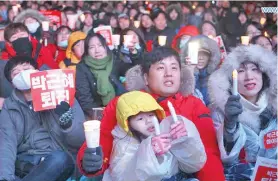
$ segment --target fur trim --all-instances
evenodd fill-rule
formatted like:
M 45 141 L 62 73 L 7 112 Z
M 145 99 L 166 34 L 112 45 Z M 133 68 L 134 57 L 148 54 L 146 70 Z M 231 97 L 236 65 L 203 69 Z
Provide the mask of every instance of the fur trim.
M 166 14 L 167 14 L 169 15 L 172 10 L 175 10 L 177 12 L 179 20 L 178 18 L 178 21 L 182 24 L 185 22 L 184 17 L 182 10 L 182 9 L 181 5 L 177 4 L 172 4 L 166 8 Z
M 46 21 L 47 19 L 47 17 L 46 17 L 39 12 L 39 11 L 31 9 L 26 9 L 28 10 L 25 10 L 19 13 L 14 20 L 14 22 L 19 22 L 24 23 L 24 20 L 29 17 L 31 17 L 37 20 L 41 23 L 42 21 Z
M 188 55 L 188 46 L 189 42 L 198 42 L 199 46 L 200 45 L 199 49 L 204 49 L 209 50 L 211 54 L 209 62 L 207 67 L 207 71 L 209 75 L 213 73 L 218 67 L 220 63 L 220 59 L 221 57 L 219 48 L 216 42 L 213 40 L 203 35 L 197 35 L 199 36 L 192 37 L 188 42 L 185 47 L 181 50 L 181 55 L 180 53 L 181 60 L 184 60 Z
M 145 90 L 146 92 L 150 92 L 149 88 L 146 86 L 142 71 L 141 66 L 139 65 L 137 65 L 127 71 L 126 76 L 126 87 L 128 91 L 141 90 Z M 195 80 L 194 76 L 186 66 L 182 65 L 181 72 L 181 84 L 180 91 L 183 96 L 187 96 L 194 93 L 195 85 Z
M 261 71 L 265 73 L 270 80 L 270 87 L 265 90 L 266 95 L 269 99 L 268 105 L 274 110 L 276 115 L 277 91 L 277 68 L 276 66 L 277 62 L 277 58 L 274 53 L 266 50 L 258 45 L 250 45 L 248 46 L 239 46 L 232 50 L 232 51 L 227 57 L 222 65 L 220 69 L 217 70 L 209 77 L 208 86 L 210 100 L 213 106 L 219 107 L 220 110 L 224 112 L 224 108 L 230 94 L 232 78 L 232 71 L 239 68 L 241 64 L 247 61 L 253 62 L 253 63 L 257 64 Z

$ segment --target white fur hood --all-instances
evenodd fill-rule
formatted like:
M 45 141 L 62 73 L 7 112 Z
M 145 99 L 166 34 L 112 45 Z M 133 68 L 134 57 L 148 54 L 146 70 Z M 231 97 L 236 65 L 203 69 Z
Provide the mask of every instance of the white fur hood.
M 30 17 L 35 19 L 41 23 L 42 21 L 46 21 L 47 19 L 47 17 L 46 17 L 39 12 L 39 11 L 31 9 L 26 9 L 28 10 L 25 10 L 21 12 L 15 17 L 14 22 L 19 22 L 24 23 L 25 19 L 29 17 Z
M 220 69 L 217 70 L 210 76 L 208 84 L 209 95 L 213 107 L 217 107 L 224 112 L 224 108 L 228 98 L 230 95 L 232 80 L 232 72 L 234 69 L 238 69 L 243 62 L 248 61 L 256 64 L 260 69 L 263 72 L 267 75 L 270 80 L 270 86 L 264 91 L 268 99 L 268 107 L 271 108 L 276 115 L 277 107 L 277 58 L 274 53 L 266 50 L 258 45 L 250 45 L 248 46 L 239 46 L 232 50 L 225 60 Z

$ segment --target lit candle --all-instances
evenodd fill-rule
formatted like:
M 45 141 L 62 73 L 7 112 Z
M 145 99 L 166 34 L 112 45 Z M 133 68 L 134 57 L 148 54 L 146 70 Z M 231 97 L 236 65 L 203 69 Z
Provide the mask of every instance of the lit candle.
M 13 11 L 15 15 L 15 17 L 18 13 L 18 7 L 16 6 L 12 6 Z
M 152 116 L 151 120 L 152 119 L 153 126 L 154 124 L 155 131 L 155 135 L 160 135 L 160 129 L 158 120 L 156 116 Z
M 208 35 L 209 38 L 213 39 L 214 37 L 212 35 Z
M 19 4 L 15 5 L 18 7 L 19 10 L 21 7 L 21 5 Z
M 158 36 L 158 42 L 160 46 L 165 46 L 166 45 L 167 37 L 168 36 Z
M 190 59 L 191 64 L 195 64 L 194 65 L 198 64 L 198 56 L 199 44 L 196 42 L 189 42 L 188 47 L 188 56 Z
M 80 21 L 83 23 L 85 20 L 85 16 L 86 15 L 82 14 L 80 16 Z
M 249 36 L 241 36 L 241 41 L 243 45 L 249 45 Z
M 269 37 L 268 33 L 265 31 L 264 34 L 265 37 Z
M 266 20 L 265 16 L 264 18 L 263 16 L 260 20 L 260 24 L 263 25 L 265 24 Z
M 234 70 L 233 71 L 232 76 L 233 80 L 233 84 L 232 93 L 233 95 L 237 95 L 238 93 L 238 73 L 236 69 Z
M 140 21 L 134 21 L 134 26 L 137 28 L 139 28 L 140 24 Z
M 42 27 L 43 31 L 49 31 L 49 21 L 42 21 Z
M 44 46 L 47 46 L 48 45 L 47 41 L 47 37 L 45 40 L 44 38 Z
M 192 9 L 195 9 L 197 7 L 194 5 L 193 4 Z
M 175 110 L 171 102 L 169 100 L 167 104 L 168 104 L 168 107 L 173 118 L 173 121 L 176 123 L 178 120 Z

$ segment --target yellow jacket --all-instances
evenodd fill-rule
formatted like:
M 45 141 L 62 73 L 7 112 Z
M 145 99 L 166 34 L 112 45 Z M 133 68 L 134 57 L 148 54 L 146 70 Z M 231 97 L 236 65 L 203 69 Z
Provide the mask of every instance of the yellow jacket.
M 116 115 L 118 125 L 131 135 L 132 135 L 130 131 L 129 132 L 128 121 L 128 117 L 136 115 L 141 112 L 148 112 L 155 111 L 157 116 L 159 120 L 161 120 L 165 118 L 165 113 L 163 109 L 150 94 L 144 92 L 138 91 L 133 91 L 124 94 L 120 96 L 117 102 Z
M 79 40 L 84 40 L 86 38 L 86 34 L 85 33 L 80 31 L 75 31 L 77 32 L 73 32 L 69 37 L 68 42 L 68 46 L 66 50 L 66 59 L 70 60 L 72 64 L 73 63 L 76 64 L 80 62 L 81 61 L 77 58 L 72 49 L 76 42 L 81 41 Z M 59 66 L 62 70 L 63 69 L 67 68 L 75 70 L 76 66 L 75 65 L 71 65 L 67 67 L 67 65 L 65 63 L 66 60 L 59 62 Z

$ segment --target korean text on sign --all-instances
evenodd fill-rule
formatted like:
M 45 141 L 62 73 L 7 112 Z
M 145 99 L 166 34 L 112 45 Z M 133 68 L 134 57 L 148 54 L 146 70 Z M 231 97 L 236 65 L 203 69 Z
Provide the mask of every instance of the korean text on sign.
M 34 101 L 34 110 L 37 111 L 52 109 L 54 109 L 61 101 L 65 101 L 72 105 L 74 100 L 75 88 L 75 74 L 74 70 L 62 70 L 56 69 L 58 70 L 50 70 L 46 71 L 38 72 L 31 74 L 31 85 L 32 97 Z

